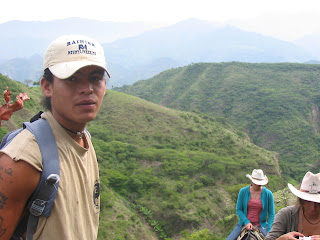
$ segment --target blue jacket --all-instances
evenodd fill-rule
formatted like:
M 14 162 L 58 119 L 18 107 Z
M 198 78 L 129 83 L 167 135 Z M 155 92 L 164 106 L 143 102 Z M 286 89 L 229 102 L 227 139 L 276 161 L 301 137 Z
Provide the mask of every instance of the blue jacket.
M 274 199 L 271 191 L 264 187 L 263 187 L 261 195 L 262 209 L 261 213 L 260 214 L 260 224 L 264 229 L 268 223 L 268 227 L 267 231 L 269 232 L 273 223 L 275 215 Z M 236 208 L 237 215 L 239 216 L 239 222 L 240 226 L 250 223 L 249 219 L 247 217 L 247 208 L 250 197 L 250 193 L 249 188 L 251 186 L 248 186 L 241 189 L 240 190 L 238 196 Z

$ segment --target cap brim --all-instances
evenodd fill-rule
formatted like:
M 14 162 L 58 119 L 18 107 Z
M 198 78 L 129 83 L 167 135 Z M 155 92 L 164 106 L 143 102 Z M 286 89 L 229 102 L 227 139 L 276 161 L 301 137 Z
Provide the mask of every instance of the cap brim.
M 261 180 L 254 179 L 250 176 L 252 175 L 247 174 L 246 177 L 250 179 L 254 184 L 259 185 L 265 185 L 268 183 L 268 179 L 266 176 L 265 179 Z
M 70 77 L 71 76 L 77 71 L 82 68 L 88 66 L 97 66 L 103 68 L 106 72 L 109 78 L 110 78 L 110 74 L 109 73 L 106 65 L 97 62 L 97 63 L 90 61 L 74 61 L 72 62 L 67 62 L 55 64 L 54 66 L 49 67 L 49 68 L 53 75 L 61 79 L 65 79 Z
M 288 186 L 290 190 L 293 194 L 299 198 L 300 198 L 307 201 L 315 202 L 320 203 L 320 194 L 313 194 L 305 192 L 303 192 L 295 188 L 292 184 L 288 183 Z

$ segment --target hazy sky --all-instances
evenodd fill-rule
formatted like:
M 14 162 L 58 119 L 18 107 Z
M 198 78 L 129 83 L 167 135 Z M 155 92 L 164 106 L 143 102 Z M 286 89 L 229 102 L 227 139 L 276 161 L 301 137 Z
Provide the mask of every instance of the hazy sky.
M 320 32 L 320 0 L 191 0 L 92 0 L 57 0 L 53 1 L 33 0 L 10 0 L 1 2 L 0 24 L 12 20 L 37 21 L 47 21 L 55 19 L 60 19 L 72 17 L 79 17 L 99 20 L 120 22 L 139 21 L 169 23 L 175 23 L 190 18 L 195 18 L 224 24 L 231 23 L 243 29 L 259 32 L 267 35 L 271 35 L 284 40 L 293 40 L 300 37 L 305 34 L 316 32 Z

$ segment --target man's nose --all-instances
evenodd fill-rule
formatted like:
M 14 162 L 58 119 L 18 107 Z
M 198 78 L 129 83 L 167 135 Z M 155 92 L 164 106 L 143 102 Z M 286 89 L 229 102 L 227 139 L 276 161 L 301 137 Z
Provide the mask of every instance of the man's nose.
M 81 93 L 92 93 L 93 91 L 93 84 L 89 81 L 81 83 L 80 90 Z

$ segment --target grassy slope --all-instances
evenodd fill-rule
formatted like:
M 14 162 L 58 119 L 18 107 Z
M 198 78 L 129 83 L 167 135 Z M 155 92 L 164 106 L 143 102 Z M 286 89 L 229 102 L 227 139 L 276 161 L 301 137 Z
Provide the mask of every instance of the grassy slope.
M 244 176 L 255 167 L 262 167 L 270 176 L 271 182 L 270 187 L 276 189 L 280 187 L 281 183 L 277 161 L 277 155 L 257 147 L 250 142 L 247 135 L 234 129 L 223 119 L 214 121 L 206 115 L 173 110 L 121 93 L 109 91 L 101 109 L 101 113 L 97 119 L 88 125 L 93 137 L 103 138 L 105 142 L 95 142 L 96 149 L 102 174 L 106 176 L 103 183 L 107 183 L 116 191 L 136 204 L 141 204 L 153 212 L 154 218 L 162 224 L 165 233 L 169 236 L 173 236 L 185 229 L 208 227 L 218 233 L 225 233 L 224 228 L 233 225 L 235 219 L 226 217 L 233 213 L 235 196 L 239 189 L 248 182 Z
M 186 229 L 201 228 L 207 227 L 217 233 L 225 234 L 225 229 L 232 227 L 236 219 L 232 218 L 235 198 L 239 188 L 248 183 L 244 175 L 251 171 L 253 167 L 263 167 L 270 177 L 270 188 L 275 189 L 280 188 L 281 182 L 277 160 L 277 154 L 260 148 L 252 144 L 246 134 L 235 129 L 223 119 L 213 121 L 208 115 L 172 110 L 125 94 L 112 91 L 108 91 L 99 115 L 96 120 L 89 124 L 88 128 L 92 134 L 92 139 L 95 145 L 100 168 L 102 189 L 101 220 L 99 232 L 99 239 L 154 239 L 162 233 L 168 236 L 178 236 L 179 232 Z M 18 126 L 40 109 L 40 88 L 31 89 L 0 76 L 0 86 L 3 90 L 8 84 L 13 92 L 13 96 L 20 92 L 27 92 L 32 99 L 25 104 L 24 109 L 15 113 L 13 118 L 7 122 L 3 122 L 3 128 Z M 161 228 L 156 231 L 152 229 Z
M 318 161 L 320 145 L 319 127 L 320 81 L 320 65 L 315 65 L 286 63 L 276 64 L 256 64 L 231 62 L 232 63 L 207 63 L 195 64 L 163 72 L 146 81 L 140 81 L 131 86 L 115 89 L 165 106 L 186 111 L 200 111 L 212 117 L 224 117 L 240 129 L 244 130 L 257 145 L 279 153 L 280 165 L 286 176 L 300 180 L 307 170 L 318 171 L 319 165 Z

